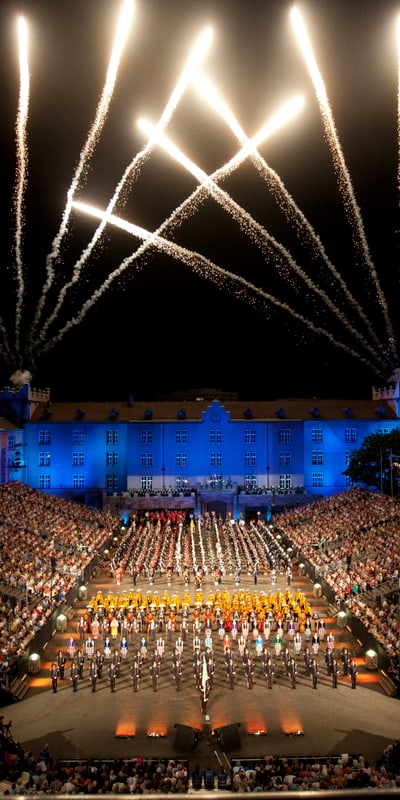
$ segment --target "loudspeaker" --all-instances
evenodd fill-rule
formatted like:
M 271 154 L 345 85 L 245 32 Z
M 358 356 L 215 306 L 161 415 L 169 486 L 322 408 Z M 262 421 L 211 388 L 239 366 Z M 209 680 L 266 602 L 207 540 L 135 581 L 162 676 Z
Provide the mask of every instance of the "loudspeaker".
M 195 731 L 189 726 L 178 724 L 175 725 L 176 730 L 175 739 L 174 745 L 175 749 L 181 752 L 189 752 L 193 751 L 196 742 L 195 735 Z
M 220 729 L 219 736 L 221 747 L 222 750 L 226 751 L 239 749 L 241 747 L 241 743 L 238 724 L 231 724 Z

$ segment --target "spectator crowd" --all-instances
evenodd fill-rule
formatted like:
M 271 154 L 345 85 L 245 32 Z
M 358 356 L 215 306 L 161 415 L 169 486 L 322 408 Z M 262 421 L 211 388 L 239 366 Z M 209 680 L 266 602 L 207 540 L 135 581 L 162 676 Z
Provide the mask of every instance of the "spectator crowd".
M 36 491 L 21 483 L 15 482 L 0 486 L 0 663 L 4 665 L 25 653 L 29 644 L 49 617 L 53 607 L 62 603 L 96 553 L 108 539 L 119 525 L 119 520 L 107 512 L 98 511 Z
M 400 642 L 399 566 L 400 562 L 400 505 L 397 499 L 354 488 L 345 493 L 282 513 L 269 526 L 259 519 L 251 522 L 207 516 L 187 520 L 184 513 L 148 514 L 132 520 L 114 550 L 111 564 L 112 574 L 130 571 L 133 587 L 137 579 L 148 580 L 151 587 L 158 579 L 179 576 L 187 586 L 193 579 L 198 592 L 204 578 L 211 575 L 218 594 L 221 585 L 229 576 L 239 588 L 241 572 L 252 575 L 256 585 L 259 574 L 273 579 L 277 572 L 291 576 L 292 557 L 304 557 L 333 591 L 338 607 L 345 602 L 390 656 L 393 678 L 399 682 Z M 119 518 L 106 511 L 98 511 L 35 491 L 20 483 L 0 485 L 0 663 L 21 656 L 51 613 L 53 603 L 61 603 L 94 557 L 122 527 Z M 188 791 L 188 764 L 161 759 L 154 763 L 137 759 L 127 762 L 89 762 L 54 764 L 44 752 L 37 760 L 25 753 L 27 778 L 23 786 L 17 774 L 11 794 L 60 793 L 139 793 Z M 286 761 L 272 757 L 247 765 L 238 761 L 226 786 L 233 791 L 254 791 L 365 788 L 391 788 L 399 786 L 399 746 L 396 742 L 373 767 L 360 756 L 339 759 Z M 282 545 L 282 539 L 290 543 L 291 551 Z
M 398 499 L 355 488 L 312 505 L 292 510 L 279 517 L 277 531 L 287 536 L 297 552 L 315 568 L 316 574 L 330 586 L 334 593 L 338 605 L 344 602 L 389 655 L 390 661 L 390 672 L 400 688 L 400 605 L 399 601 L 400 537 L 400 504 Z
M 166 578 L 169 586 L 173 576 L 183 577 L 186 583 L 193 576 L 198 589 L 206 575 L 212 575 L 217 585 L 230 575 L 239 585 L 242 572 L 253 575 L 255 584 L 259 576 L 271 576 L 273 584 L 277 571 L 291 573 L 291 555 L 297 553 L 307 560 L 332 589 L 338 605 L 345 602 L 386 651 L 391 661 L 392 676 L 399 682 L 400 642 L 399 621 L 400 506 L 397 499 L 359 489 L 353 488 L 347 492 L 280 514 L 272 528 L 259 520 L 248 523 L 230 518 L 223 520 L 215 515 L 186 519 L 185 513 L 147 514 L 132 520 L 113 555 L 112 567 L 118 576 L 129 570 L 134 580 L 146 578 L 152 586 L 158 576 Z M 120 526 L 120 520 L 109 512 L 95 510 L 47 495 L 16 482 L 0 486 L 0 587 L 2 594 L 0 609 L 0 660 L 4 663 L 8 657 L 18 658 L 49 616 L 53 605 L 62 602 L 85 568 Z M 282 534 L 293 547 L 290 556 L 281 543 Z M 14 604 L 8 600 L 13 591 L 21 601 Z
M 270 755 L 264 758 L 233 760 L 230 771 L 221 767 L 216 774 L 210 766 L 202 772 L 197 764 L 191 772 L 188 760 L 163 758 L 143 759 L 139 757 L 125 760 L 93 759 L 53 761 L 48 745 L 43 746 L 36 758 L 31 751 L 23 752 L 21 759 L 11 758 L 8 777 L 3 786 L 3 794 L 24 796 L 50 794 L 149 794 L 186 793 L 190 790 L 215 789 L 235 793 L 293 791 L 308 791 L 391 790 L 400 788 L 400 739 L 387 747 L 375 764 L 370 764 L 361 754 L 324 757 L 301 757 L 289 758 Z

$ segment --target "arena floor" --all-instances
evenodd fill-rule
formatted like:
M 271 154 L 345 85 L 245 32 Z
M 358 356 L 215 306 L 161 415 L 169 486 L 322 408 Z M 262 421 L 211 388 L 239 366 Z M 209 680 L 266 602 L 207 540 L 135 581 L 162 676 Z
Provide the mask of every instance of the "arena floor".
M 346 629 L 339 629 L 335 618 L 323 597 L 314 599 L 312 582 L 295 571 L 291 589 L 299 587 L 308 595 L 313 610 L 325 619 L 327 628 L 335 634 L 335 650 L 346 644 L 355 654 L 360 668 L 356 690 L 351 689 L 350 678 L 340 675 L 338 689 L 334 689 L 326 673 L 323 644 L 319 655 L 320 675 L 318 689 L 314 692 L 299 657 L 297 689 L 291 689 L 280 660 L 276 660 L 273 690 L 268 690 L 260 665 L 256 663 L 253 689 L 248 689 L 238 658 L 235 688 L 229 688 L 223 664 L 222 645 L 215 631 L 213 638 L 216 670 L 206 714 L 202 713 L 199 693 L 195 686 L 192 669 L 192 634 L 188 636 L 183 655 L 184 672 L 181 690 L 176 692 L 171 669 L 172 643 L 167 642 L 158 689 L 153 692 L 148 669 L 144 667 L 139 690 L 134 694 L 128 666 L 134 649 L 131 644 L 128 660 L 123 665 L 115 693 L 111 693 L 106 674 L 98 683 L 96 693 L 92 693 L 87 671 L 77 693 L 72 692 L 68 664 L 65 680 L 59 682 L 57 694 L 52 692 L 49 674 L 50 663 L 59 649 L 65 649 L 67 639 L 72 633 L 77 639 L 77 622 L 86 605 L 85 601 L 78 601 L 65 633 L 56 632 L 41 661 L 40 673 L 28 677 L 30 688 L 24 699 L 5 708 L 5 720 L 11 719 L 13 738 L 35 754 L 48 742 L 53 759 L 106 759 L 144 757 L 187 758 L 192 769 L 198 763 L 203 770 L 209 765 L 216 769 L 221 762 L 226 768 L 235 758 L 256 758 L 268 755 L 291 756 L 318 756 L 360 753 L 374 764 L 386 747 L 400 736 L 400 700 L 388 697 L 381 687 L 377 673 L 365 668 L 365 655 Z M 99 590 L 116 592 L 132 586 L 126 581 L 117 589 L 106 568 L 88 585 L 88 598 Z M 257 591 L 286 590 L 286 579 L 281 575 L 276 586 L 271 587 L 270 578 L 259 576 Z M 254 591 L 253 576 L 242 578 L 240 587 Z M 236 589 L 233 578 L 225 578 L 221 587 L 233 593 Z M 204 583 L 204 594 L 215 589 L 211 575 Z M 162 593 L 167 587 L 157 580 L 151 590 Z M 182 582 L 174 582 L 173 590 L 184 593 Z M 150 587 L 142 583 L 142 592 L 148 591 Z

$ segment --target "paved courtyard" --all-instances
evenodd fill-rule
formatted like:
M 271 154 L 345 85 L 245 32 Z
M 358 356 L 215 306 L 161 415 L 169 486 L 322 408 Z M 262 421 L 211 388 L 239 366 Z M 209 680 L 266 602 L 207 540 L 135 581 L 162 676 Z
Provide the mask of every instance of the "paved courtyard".
M 359 675 L 356 691 L 351 689 L 349 678 L 341 675 L 336 690 L 327 674 L 324 659 L 325 646 L 321 646 L 319 657 L 320 677 L 317 691 L 312 690 L 311 679 L 305 675 L 303 660 L 299 656 L 297 688 L 292 689 L 283 671 L 281 659 L 275 658 L 275 680 L 272 690 L 268 690 L 260 662 L 255 659 L 254 686 L 248 689 L 235 644 L 236 676 L 234 688 L 229 688 L 223 661 L 223 648 L 217 632 L 213 632 L 215 675 L 206 712 L 202 712 L 199 692 L 195 686 L 192 665 L 192 631 L 184 644 L 182 690 L 176 690 L 172 672 L 172 655 L 174 642 L 167 642 L 157 692 L 152 688 L 148 665 L 144 665 L 138 693 L 133 691 L 129 666 L 135 647 L 131 642 L 127 661 L 122 666 L 115 693 L 111 693 L 106 671 L 95 692 L 91 691 L 87 665 L 77 693 L 72 692 L 68 663 L 64 681 L 59 682 L 57 694 L 52 692 L 49 673 L 50 664 L 59 649 L 65 650 L 67 638 L 72 635 L 78 639 L 77 624 L 87 602 L 78 600 L 66 632 L 55 632 L 42 657 L 40 673 L 29 676 L 30 688 L 24 700 L 5 708 L 5 718 L 11 720 L 13 737 L 35 753 L 47 742 L 54 759 L 119 758 L 147 757 L 189 758 L 191 769 L 197 762 L 204 769 L 208 766 L 228 765 L 235 758 L 263 757 L 269 754 L 284 756 L 320 756 L 347 753 L 361 753 L 373 763 L 381 755 L 385 747 L 400 736 L 400 700 L 388 697 L 379 682 L 377 673 L 365 668 L 365 655 L 347 629 L 338 628 L 336 618 L 323 597 L 314 598 L 312 582 L 295 571 L 291 589 L 301 588 L 308 597 L 313 611 L 325 618 L 327 630 L 334 633 L 336 651 L 345 644 L 357 656 Z M 106 567 L 87 587 L 89 598 L 97 592 L 118 591 Z M 258 585 L 254 588 L 252 575 L 242 578 L 240 588 L 268 592 L 272 589 L 269 576 L 259 576 Z M 236 588 L 233 578 L 225 578 L 221 588 L 233 593 Z M 204 584 L 204 595 L 215 588 L 211 575 Z M 273 591 L 286 589 L 286 579 L 281 575 Z M 167 587 L 156 579 L 151 589 L 162 593 Z M 173 590 L 183 593 L 183 584 L 175 581 Z M 150 591 L 145 581 L 141 587 L 143 592 Z M 128 586 L 126 579 L 119 591 Z

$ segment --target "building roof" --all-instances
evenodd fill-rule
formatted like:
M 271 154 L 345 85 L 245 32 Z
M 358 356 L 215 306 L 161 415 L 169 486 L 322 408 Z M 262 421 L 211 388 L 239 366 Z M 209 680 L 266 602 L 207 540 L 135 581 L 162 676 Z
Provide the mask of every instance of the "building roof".
M 32 421 L 45 423 L 76 422 L 114 422 L 201 421 L 202 415 L 214 403 L 218 402 L 230 416 L 231 420 L 266 421 L 294 421 L 339 419 L 351 421 L 364 419 L 393 420 L 397 419 L 393 406 L 388 401 L 340 399 L 302 399 L 284 398 L 286 399 L 261 401 L 217 400 L 181 401 L 175 400 L 147 402 L 120 401 L 75 403 L 71 402 L 61 402 L 38 404 L 32 414 Z
M 20 426 L 17 425 L 12 422 L 1 416 L 0 417 L 0 431 L 6 431 L 19 430 Z

